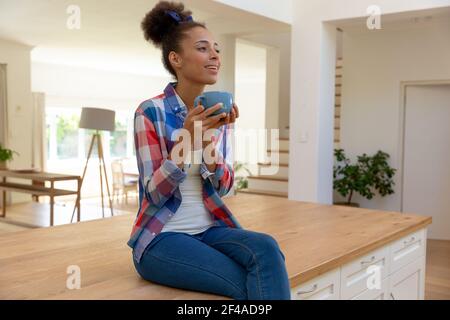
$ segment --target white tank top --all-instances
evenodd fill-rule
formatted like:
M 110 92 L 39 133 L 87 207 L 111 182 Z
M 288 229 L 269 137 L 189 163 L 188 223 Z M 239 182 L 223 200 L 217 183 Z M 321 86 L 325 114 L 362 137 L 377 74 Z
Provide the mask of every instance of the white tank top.
M 171 231 L 180 232 L 191 234 L 195 234 L 203 232 L 215 224 L 210 212 L 208 211 L 203 202 L 202 191 L 202 178 L 200 174 L 200 164 L 194 164 L 194 151 L 191 155 L 191 161 L 185 161 L 184 169 L 187 174 L 186 179 L 179 185 L 182 196 L 182 201 L 180 206 L 171 218 L 164 226 L 161 232 Z M 195 151 L 200 160 L 202 150 Z

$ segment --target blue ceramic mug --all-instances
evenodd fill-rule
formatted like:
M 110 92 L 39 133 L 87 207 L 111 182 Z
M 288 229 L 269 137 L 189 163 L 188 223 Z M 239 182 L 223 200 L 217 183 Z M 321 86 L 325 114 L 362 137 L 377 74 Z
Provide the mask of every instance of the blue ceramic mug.
M 212 107 L 218 103 L 222 103 L 223 105 L 221 108 L 211 114 L 212 115 L 217 115 L 224 112 L 227 114 L 231 112 L 233 104 L 234 99 L 232 94 L 228 92 L 222 91 L 208 91 L 210 92 L 205 92 L 201 95 L 195 98 L 194 103 L 194 108 L 200 103 L 205 109 L 205 110 Z

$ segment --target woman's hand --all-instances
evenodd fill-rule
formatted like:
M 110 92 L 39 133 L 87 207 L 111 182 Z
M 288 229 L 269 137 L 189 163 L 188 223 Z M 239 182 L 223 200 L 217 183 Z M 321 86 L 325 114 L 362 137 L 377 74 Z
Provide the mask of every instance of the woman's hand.
M 219 103 L 208 109 L 204 110 L 204 107 L 200 104 L 192 110 L 188 112 L 184 125 L 184 129 L 187 129 L 192 135 L 194 131 L 194 121 L 202 121 L 202 133 L 210 129 L 216 129 L 225 124 L 234 123 L 239 116 L 239 111 L 237 106 L 234 102 L 230 114 L 223 113 L 216 115 L 212 116 L 210 115 L 221 108 L 221 104 Z
M 221 113 L 217 115 L 212 115 L 213 113 L 221 108 L 221 104 L 219 103 L 205 110 L 204 107 L 200 104 L 196 107 L 188 112 L 184 122 L 183 129 L 187 130 L 189 134 L 187 138 L 190 140 L 190 144 L 194 151 L 197 146 L 205 149 L 212 141 L 203 141 L 204 133 L 210 129 L 216 129 L 227 124 L 234 123 L 239 116 L 239 111 L 237 105 L 233 103 L 232 110 L 228 115 L 225 113 Z M 201 121 L 201 136 L 195 137 L 194 133 L 195 121 Z M 177 142 L 174 146 L 184 142 L 183 140 L 185 136 L 183 134 L 183 138 Z M 185 155 L 183 151 L 181 157 L 184 159 Z M 183 164 L 177 162 L 181 169 Z M 195 144 L 194 138 L 199 141 Z M 172 155 L 169 155 L 169 159 L 172 159 Z
M 226 124 L 234 123 L 235 121 L 239 116 L 239 111 L 237 106 L 234 102 L 231 111 L 223 121 L 221 125 Z
M 231 110 L 229 114 L 219 120 L 218 124 L 214 127 L 217 128 L 227 124 L 234 123 L 237 117 L 238 119 L 239 115 L 239 111 L 237 106 L 234 102 Z M 207 154 L 209 153 L 207 151 L 205 156 L 208 157 L 212 157 L 213 161 L 209 161 L 205 164 L 210 172 L 215 172 L 217 160 L 217 157 L 216 148 L 213 144 L 213 149 L 211 154 Z M 206 151 L 209 144 L 214 143 L 213 141 L 206 138 L 203 142 L 203 149 Z M 212 159 L 207 159 L 210 160 Z
M 185 119 L 183 128 L 189 132 L 191 136 L 191 140 L 193 141 L 192 137 L 194 136 L 194 127 L 196 121 L 201 121 L 202 130 L 202 134 L 209 129 L 214 128 L 218 128 L 220 125 L 221 119 L 226 117 L 226 114 L 224 113 L 212 116 L 210 115 L 221 108 L 221 104 L 217 104 L 210 108 L 205 110 L 203 106 L 200 104 L 193 109 L 189 111 Z

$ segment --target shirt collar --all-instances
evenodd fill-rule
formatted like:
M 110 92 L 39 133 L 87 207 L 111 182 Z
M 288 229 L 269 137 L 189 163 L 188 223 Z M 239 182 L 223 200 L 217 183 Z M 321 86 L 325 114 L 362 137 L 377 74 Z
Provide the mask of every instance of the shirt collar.
M 164 90 L 165 96 L 169 105 L 171 109 L 174 114 L 181 113 L 184 117 L 187 113 L 187 108 L 185 104 L 178 94 L 175 90 L 175 88 L 177 84 L 177 82 L 169 82 L 169 83 Z

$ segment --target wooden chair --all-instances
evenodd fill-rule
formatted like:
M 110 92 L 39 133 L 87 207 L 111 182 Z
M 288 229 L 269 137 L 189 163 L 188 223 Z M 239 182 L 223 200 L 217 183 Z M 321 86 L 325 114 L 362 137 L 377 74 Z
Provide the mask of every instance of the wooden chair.
M 134 178 L 127 178 L 123 171 L 123 165 L 122 160 L 114 160 L 111 164 L 112 168 L 113 186 L 113 202 L 115 197 L 118 204 L 119 202 L 119 195 L 125 195 L 125 203 L 128 204 L 128 192 L 133 191 L 136 195 L 136 199 L 138 199 L 137 194 L 137 184 L 138 180 Z

